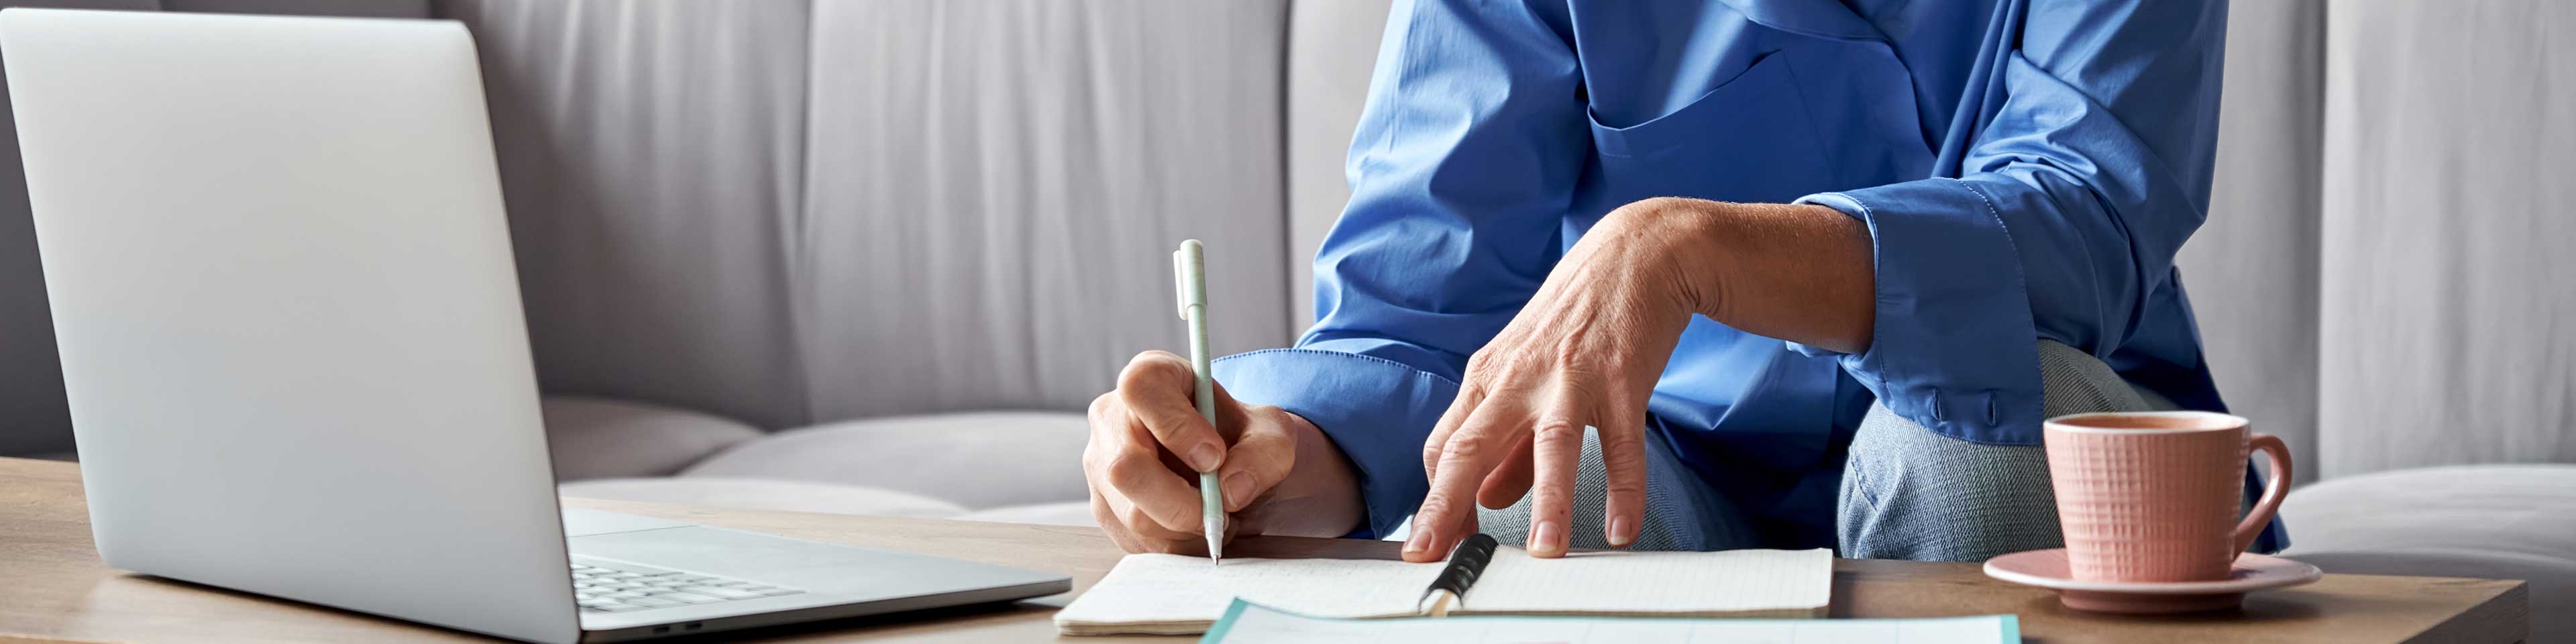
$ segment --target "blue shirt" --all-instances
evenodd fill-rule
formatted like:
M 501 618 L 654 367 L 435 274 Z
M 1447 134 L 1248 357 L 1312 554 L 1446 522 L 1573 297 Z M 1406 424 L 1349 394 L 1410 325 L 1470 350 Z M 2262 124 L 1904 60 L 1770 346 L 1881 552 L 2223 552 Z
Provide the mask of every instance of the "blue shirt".
M 1399 0 L 1389 20 L 1346 169 L 1354 196 L 1315 258 L 1316 323 L 1294 347 L 1228 356 L 1216 372 L 1239 399 L 1280 406 L 1311 420 L 1335 441 L 1359 472 L 1369 515 L 1363 534 L 1382 534 L 1410 516 L 1426 492 L 1421 443 L 1453 397 L 1464 363 L 1520 310 L 1565 250 L 1609 209 L 1652 196 L 1824 204 L 1866 222 L 1874 245 L 1876 316 L 1871 347 L 1846 355 L 1750 334 L 1695 316 L 1648 403 L 1655 429 L 1687 466 L 1752 514 L 1765 546 L 1832 546 L 1835 492 L 1850 439 L 1872 400 L 1943 435 L 1986 444 L 2039 444 L 2043 394 L 2034 341 L 2042 337 L 2092 352 L 2124 377 L 2192 409 L 2221 410 L 2173 257 L 2205 215 L 2215 147 L 2225 18 L 2223 3 L 2176 0 L 1724 0 Z M 2281 546 L 2277 523 L 2257 548 Z

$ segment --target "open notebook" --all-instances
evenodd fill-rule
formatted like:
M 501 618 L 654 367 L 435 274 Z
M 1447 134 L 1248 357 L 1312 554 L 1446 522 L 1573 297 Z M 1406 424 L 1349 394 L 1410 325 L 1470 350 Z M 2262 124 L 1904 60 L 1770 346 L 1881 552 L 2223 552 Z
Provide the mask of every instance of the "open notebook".
M 1494 554 L 1452 615 L 1565 615 L 1663 617 L 1823 617 L 1830 598 L 1832 558 L 1829 550 L 1744 550 L 1713 552 L 1587 552 L 1556 559 L 1536 559 L 1517 548 L 1504 548 Z M 1444 564 L 1373 560 L 1299 559 L 1228 559 L 1219 566 L 1202 557 L 1161 554 L 1127 555 L 1108 575 L 1054 616 L 1060 632 L 1070 635 L 1199 633 L 1222 617 L 1236 598 L 1318 618 L 1365 618 L 1416 616 L 1424 610 L 1419 601 Z

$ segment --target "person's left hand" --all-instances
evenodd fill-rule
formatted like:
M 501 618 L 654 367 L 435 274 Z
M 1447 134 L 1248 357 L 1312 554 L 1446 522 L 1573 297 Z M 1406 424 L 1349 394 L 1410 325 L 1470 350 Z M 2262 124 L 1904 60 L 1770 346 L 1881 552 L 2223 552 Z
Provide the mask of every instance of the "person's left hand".
M 1431 483 L 1402 554 L 1408 562 L 1441 560 L 1459 539 L 1475 531 L 1472 498 L 1491 508 L 1506 507 L 1534 490 L 1527 551 L 1539 557 L 1563 556 L 1568 542 L 1577 467 L 1586 425 L 1597 428 L 1607 472 L 1606 540 L 1616 547 L 1629 544 L 1641 528 L 1645 487 L 1643 446 L 1646 403 L 1694 310 L 1683 267 L 1691 236 L 1668 212 L 1632 204 L 1608 214 L 1567 252 L 1519 314 L 1469 361 L 1458 394 L 1424 445 L 1424 464 Z

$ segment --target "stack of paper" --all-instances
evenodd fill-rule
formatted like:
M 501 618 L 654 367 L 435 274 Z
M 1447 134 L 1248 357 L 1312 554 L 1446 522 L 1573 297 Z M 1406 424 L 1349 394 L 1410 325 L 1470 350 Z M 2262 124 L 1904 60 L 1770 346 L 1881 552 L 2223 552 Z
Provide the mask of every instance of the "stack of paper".
M 1452 615 L 1564 615 L 1686 617 L 1822 617 L 1830 599 L 1832 558 L 1829 551 L 1744 550 L 1700 553 L 1664 552 L 1579 552 L 1560 559 L 1537 559 L 1508 546 L 1498 552 Z M 1161 554 L 1128 555 L 1103 579 L 1055 616 L 1060 631 L 1068 635 L 1200 633 L 1223 616 L 1236 598 L 1296 613 L 1326 618 L 1380 618 L 1418 615 L 1418 602 L 1443 565 L 1378 560 L 1230 559 L 1217 566 L 1204 558 Z

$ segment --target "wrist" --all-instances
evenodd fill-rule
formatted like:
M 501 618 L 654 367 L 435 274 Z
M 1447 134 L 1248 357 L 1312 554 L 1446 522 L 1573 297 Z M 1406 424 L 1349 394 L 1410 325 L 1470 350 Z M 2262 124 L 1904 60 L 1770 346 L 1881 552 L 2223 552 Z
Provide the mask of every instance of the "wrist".
M 1255 412 L 1273 415 L 1295 440 L 1294 464 L 1289 474 L 1273 491 L 1247 511 L 1260 513 L 1266 534 L 1327 537 L 1343 536 L 1360 526 L 1367 518 L 1355 469 L 1336 444 L 1315 425 L 1298 415 L 1276 407 L 1261 406 Z
M 1724 242 L 1721 224 L 1729 209 L 1739 204 L 1678 197 L 1657 197 L 1630 203 L 1605 216 L 1603 223 L 1614 230 L 1624 244 L 1634 245 L 1635 252 L 1652 271 L 1660 291 L 1683 313 L 1709 314 L 1722 308 Z

